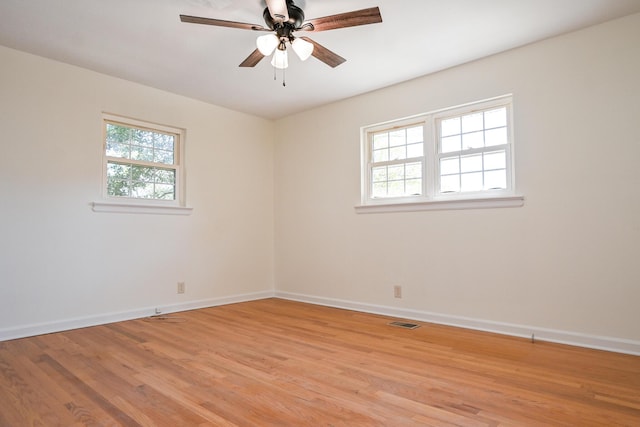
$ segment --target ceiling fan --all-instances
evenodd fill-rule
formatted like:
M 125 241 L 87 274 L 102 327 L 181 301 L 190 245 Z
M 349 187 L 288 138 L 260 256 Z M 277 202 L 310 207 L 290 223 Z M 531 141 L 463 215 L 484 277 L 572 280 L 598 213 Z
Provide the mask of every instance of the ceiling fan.
M 383 22 L 378 6 L 370 8 L 318 18 L 306 21 L 303 10 L 294 4 L 293 0 L 265 0 L 267 6 L 264 10 L 263 15 L 266 26 L 239 22 L 185 15 L 180 15 L 181 22 L 236 28 L 271 33 L 257 38 L 257 48 L 238 66 L 243 67 L 254 67 L 266 56 L 273 54 L 271 63 L 275 68 L 283 69 L 288 67 L 287 48 L 288 42 L 296 54 L 304 61 L 311 55 L 333 68 L 343 63 L 345 59 L 306 36 L 296 37 L 292 34 L 297 31 L 306 31 L 315 32 Z

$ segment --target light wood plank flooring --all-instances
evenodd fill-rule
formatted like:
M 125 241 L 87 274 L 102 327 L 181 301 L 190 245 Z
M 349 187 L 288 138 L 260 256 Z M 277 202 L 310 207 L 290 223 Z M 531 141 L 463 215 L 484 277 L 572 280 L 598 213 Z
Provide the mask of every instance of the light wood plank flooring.
M 387 325 L 391 318 L 276 299 L 270 299 L 173 314 L 173 319 L 157 320 L 142 319 L 10 341 L 0 343 L 0 426 L 296 426 L 640 426 L 640 357 L 590 350 L 429 324 L 411 331 Z

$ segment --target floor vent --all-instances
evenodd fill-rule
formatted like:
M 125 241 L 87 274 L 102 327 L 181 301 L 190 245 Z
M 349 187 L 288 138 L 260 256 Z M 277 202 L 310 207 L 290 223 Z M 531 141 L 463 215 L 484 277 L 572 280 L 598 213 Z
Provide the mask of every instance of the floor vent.
M 420 325 L 414 323 L 410 323 L 399 321 L 396 321 L 389 323 L 389 325 L 397 327 L 399 327 L 407 329 L 415 329 L 419 327 Z

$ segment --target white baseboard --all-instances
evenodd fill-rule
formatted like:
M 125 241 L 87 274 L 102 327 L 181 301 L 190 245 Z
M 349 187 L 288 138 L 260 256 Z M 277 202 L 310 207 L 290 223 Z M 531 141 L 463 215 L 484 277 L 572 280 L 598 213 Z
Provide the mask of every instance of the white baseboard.
M 309 295 L 278 291 L 265 291 L 254 293 L 192 301 L 183 303 L 137 309 L 123 312 L 107 313 L 92 316 L 0 329 L 0 341 L 8 340 L 122 321 L 147 317 L 155 314 L 156 307 L 164 314 L 269 298 L 274 297 L 320 305 L 413 320 L 459 327 L 526 338 L 530 338 L 534 334 L 536 340 L 552 342 L 640 356 L 640 342 L 636 341 L 564 331 L 463 317 L 410 309 L 406 309 Z
M 210 307 L 235 303 L 270 298 L 274 296 L 274 291 L 263 291 L 254 293 L 207 299 L 175 304 L 142 308 L 128 311 L 112 313 L 105 313 L 97 315 L 22 326 L 11 328 L 0 329 L 0 341 L 4 341 L 14 339 L 50 333 L 99 325 L 122 321 L 147 317 L 156 314 L 156 307 L 164 314 Z
M 351 301 L 300 294 L 276 291 L 274 297 L 332 307 L 390 316 L 400 318 L 465 328 L 525 338 L 531 338 L 533 334 L 537 340 L 577 346 L 640 356 L 640 341 L 590 335 L 567 331 L 563 331 L 537 327 L 484 320 L 443 314 L 424 311 L 369 304 Z

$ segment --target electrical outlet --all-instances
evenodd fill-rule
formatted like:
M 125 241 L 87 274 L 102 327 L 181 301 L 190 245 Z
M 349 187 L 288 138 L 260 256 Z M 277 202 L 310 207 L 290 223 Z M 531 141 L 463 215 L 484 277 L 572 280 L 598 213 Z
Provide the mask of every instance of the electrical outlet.
M 184 294 L 186 289 L 185 282 L 178 282 L 177 285 L 177 293 L 180 294 Z
M 393 290 L 394 294 L 394 298 L 402 298 L 402 287 L 399 285 L 394 285 Z

